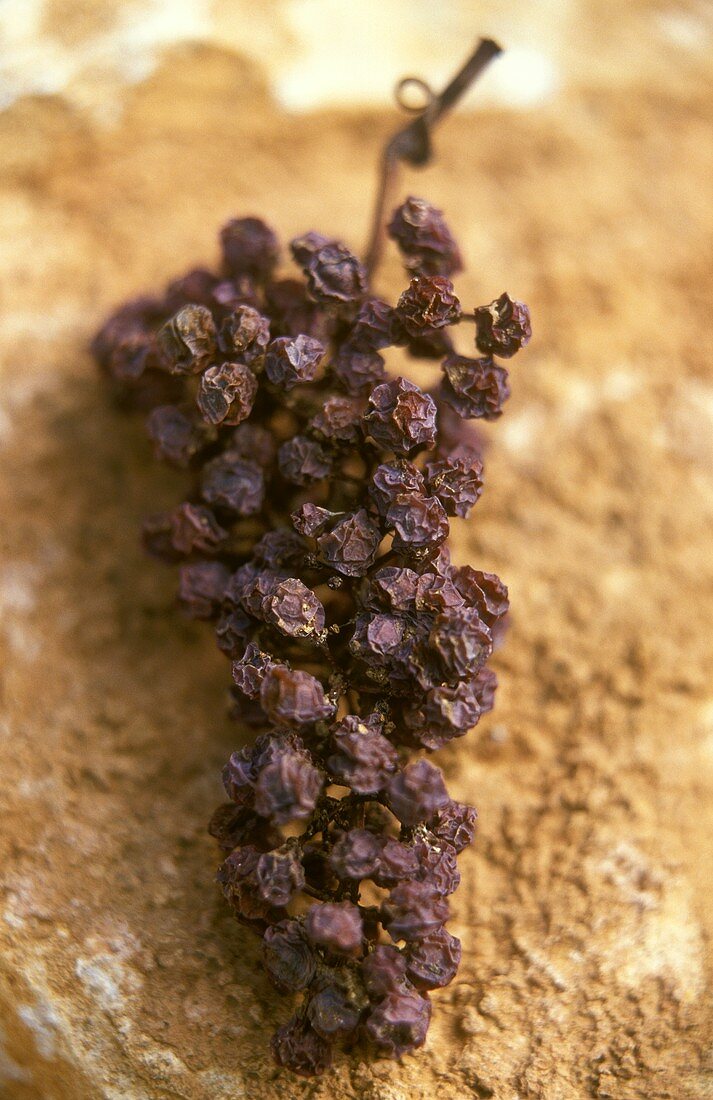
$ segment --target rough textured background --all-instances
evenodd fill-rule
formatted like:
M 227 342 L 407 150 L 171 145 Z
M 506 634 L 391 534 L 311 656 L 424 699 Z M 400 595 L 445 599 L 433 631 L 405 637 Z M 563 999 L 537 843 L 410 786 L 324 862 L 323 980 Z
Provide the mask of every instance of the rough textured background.
M 514 626 L 497 662 L 502 684 L 497 712 L 440 759 L 454 796 L 472 799 L 482 812 L 479 843 L 464 857 L 452 928 L 465 942 L 458 982 L 438 995 L 427 1048 L 403 1063 L 342 1061 L 322 1083 L 303 1083 L 277 1072 L 266 1055 L 267 1036 L 291 1011 L 262 978 L 251 934 L 231 922 L 211 883 L 216 856 L 204 825 L 220 796 L 218 769 L 240 736 L 224 716 L 227 669 L 205 628 L 182 623 L 172 604 L 172 575 L 142 556 L 135 536 L 142 514 L 179 493 L 172 475 L 152 467 L 141 429 L 110 409 L 85 349 L 89 335 L 112 303 L 214 254 L 214 230 L 228 215 L 261 211 L 287 236 L 314 225 L 358 244 L 365 233 L 375 151 L 395 119 L 380 107 L 286 115 L 275 106 L 264 71 L 236 54 L 237 41 L 165 44 L 116 103 L 107 65 L 66 80 L 60 95 L 22 95 L 0 115 L 1 444 L 0 683 L 0 1094 L 14 1100 L 231 1100 L 235 1097 L 394 1100 L 488 1098 L 701 1100 L 713 1094 L 713 1061 L 706 1059 L 713 817 L 713 371 L 710 321 L 713 151 L 710 134 L 713 82 L 705 71 L 706 4 L 583 3 L 526 5 L 525 30 L 558 31 L 564 59 L 559 90 L 528 113 L 497 105 L 452 119 L 438 138 L 439 164 L 404 186 L 444 206 L 471 263 L 458 289 L 467 304 L 507 289 L 531 303 L 537 338 L 513 366 L 513 399 L 492 437 L 485 498 L 455 539 L 458 557 L 501 572 L 511 587 Z M 69 46 L 117 5 L 51 3 L 42 35 Z M 284 6 L 273 2 L 245 45 L 255 55 Z M 397 293 L 402 277 L 392 256 L 380 276 L 384 291 Z M 396 48 L 389 80 L 406 64 Z

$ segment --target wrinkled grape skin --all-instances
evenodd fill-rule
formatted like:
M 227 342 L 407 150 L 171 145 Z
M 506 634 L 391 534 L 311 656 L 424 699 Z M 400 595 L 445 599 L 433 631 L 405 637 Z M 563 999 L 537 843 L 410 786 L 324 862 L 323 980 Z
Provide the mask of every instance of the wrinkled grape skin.
M 444 928 L 460 874 L 455 857 L 474 839 L 477 811 L 449 797 L 440 770 L 423 756 L 462 736 L 492 709 L 497 680 L 487 661 L 502 640 L 508 619 L 508 589 L 495 573 L 452 563 L 447 543 L 451 527 L 468 517 L 483 491 L 482 438 L 464 419 L 497 420 L 509 395 L 508 374 L 498 359 L 508 360 L 531 339 L 528 307 L 506 294 L 464 316 L 451 277 L 462 268 L 462 255 L 440 210 L 411 195 L 394 211 L 387 228 L 409 276 L 390 303 L 375 295 L 364 264 L 343 242 L 310 230 L 289 245 L 299 272 L 276 274 L 284 252 L 272 228 L 256 216 L 231 219 L 221 231 L 219 269 L 196 268 L 169 283 L 164 295 L 135 299 L 114 312 L 93 341 L 93 353 L 123 405 L 147 413 L 146 429 L 156 456 L 185 472 L 185 499 L 147 517 L 142 536 L 147 551 L 178 569 L 178 602 L 188 617 L 213 622 L 218 646 L 232 663 L 232 715 L 255 740 L 232 752 L 222 776 L 228 800 L 213 816 L 209 827 L 222 855 L 216 881 L 237 920 L 263 937 L 263 963 L 269 979 L 285 998 L 300 994 L 295 1013 L 272 1037 L 276 1064 L 306 1078 L 327 1070 L 335 1045 L 370 1047 L 377 1055 L 398 1058 L 423 1045 L 432 1009 L 427 995 L 453 981 L 461 955 L 460 942 Z M 441 363 L 441 380 L 426 391 L 391 368 L 413 357 Z M 479 359 L 456 353 L 455 324 L 470 325 Z

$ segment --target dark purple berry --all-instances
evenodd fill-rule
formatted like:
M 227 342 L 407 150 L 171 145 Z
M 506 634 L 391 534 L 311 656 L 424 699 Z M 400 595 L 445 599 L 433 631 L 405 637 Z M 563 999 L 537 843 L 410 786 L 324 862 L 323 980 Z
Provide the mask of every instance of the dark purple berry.
M 360 427 L 363 408 L 362 403 L 354 398 L 338 396 L 331 396 L 325 401 L 320 410 L 309 422 L 309 429 L 319 438 L 335 445 L 355 443 L 360 436 Z
M 461 305 L 455 294 L 453 285 L 448 278 L 437 275 L 417 275 L 411 282 L 408 288 L 402 294 L 397 304 L 396 313 L 398 321 L 409 336 L 419 338 L 428 333 L 452 324 L 461 316 Z
M 347 901 L 336 903 L 328 902 L 311 906 L 305 918 L 305 931 L 309 940 L 317 946 L 324 948 L 331 952 L 350 956 L 357 955 L 362 948 L 363 934 L 362 919 L 357 906 Z
M 221 230 L 220 239 L 225 269 L 232 276 L 247 275 L 261 281 L 269 277 L 279 258 L 279 246 L 275 233 L 260 219 L 253 216 L 230 220 Z
M 430 819 L 450 801 L 443 779 L 441 771 L 427 760 L 421 759 L 408 765 L 389 780 L 386 789 L 389 807 L 401 823 L 406 826 L 413 826 Z
M 336 708 L 325 697 L 323 688 L 319 680 L 307 672 L 300 670 L 291 670 L 283 666 L 275 665 L 266 673 L 261 689 L 261 704 L 273 722 L 297 727 L 310 724 L 331 716 Z
M 204 419 L 209 423 L 215 425 L 221 424 L 238 425 L 250 415 L 257 393 L 258 385 L 255 376 L 246 365 L 235 363 L 225 363 L 208 368 L 201 376 L 197 396 L 197 404 Z
M 420 449 L 432 447 L 436 439 L 436 405 L 432 398 L 420 390 L 414 383 L 400 377 L 378 386 L 370 393 L 368 410 L 364 417 L 365 430 L 378 444 L 401 455 L 408 455 Z
M 386 522 L 394 531 L 393 548 L 401 552 L 406 552 L 435 547 L 448 537 L 449 529 L 447 514 L 440 500 L 436 497 L 430 497 L 417 493 L 399 495 L 389 507 L 386 514 Z
M 502 406 L 510 395 L 507 370 L 494 364 L 490 358 L 472 359 L 457 355 L 450 355 L 442 362 L 445 375 L 441 388 L 443 400 L 448 404 L 464 419 L 476 419 L 495 420 L 502 414 Z
M 340 879 L 359 880 L 372 877 L 377 870 L 382 844 L 381 838 L 367 830 L 356 828 L 342 834 L 332 847 L 329 856 L 330 867 Z
M 365 987 L 372 1001 L 376 1002 L 391 993 L 407 991 L 406 974 L 406 959 L 403 953 L 394 945 L 379 944 L 364 959 L 361 964 L 361 972 Z
M 505 293 L 486 306 L 475 309 L 476 339 L 476 347 L 485 355 L 510 358 L 529 343 L 532 334 L 529 309 L 524 303 L 512 299 Z
M 271 1042 L 271 1048 L 277 1064 L 300 1076 L 311 1077 L 322 1073 L 331 1065 L 331 1045 L 316 1032 L 307 1020 L 296 1016 L 287 1024 L 276 1031 Z
M 287 481 L 300 486 L 306 486 L 325 478 L 330 474 L 332 466 L 330 456 L 319 443 L 306 437 L 297 435 L 283 443 L 278 452 L 278 461 L 281 474 Z
M 215 352 L 217 344 L 215 325 L 211 313 L 204 305 L 186 305 L 169 321 L 157 333 L 157 343 L 162 358 L 170 372 L 176 374 L 197 373 L 204 369 Z
M 266 971 L 277 988 L 284 992 L 295 993 L 305 989 L 312 984 L 316 971 L 316 956 L 304 933 L 301 924 L 295 920 L 285 920 L 265 930 L 263 942 L 263 959 Z
M 250 642 L 245 648 L 243 653 L 239 660 L 235 660 L 232 665 L 232 678 L 238 690 L 251 699 L 258 699 L 264 678 L 268 670 L 274 666 L 274 661 L 268 654 L 261 651 L 254 643 Z
M 352 1034 L 357 1028 L 366 1003 L 364 997 L 358 998 L 355 994 L 357 990 L 350 990 L 346 982 L 324 977 L 307 1005 L 307 1016 L 315 1031 L 327 1040 Z
M 407 969 L 407 976 L 417 989 L 424 991 L 445 987 L 453 980 L 460 964 L 462 951 L 460 941 L 443 928 L 416 943 L 410 943 L 406 951 Z
M 299 384 L 311 381 L 315 378 L 320 363 L 325 353 L 324 345 L 318 340 L 308 335 L 301 334 L 293 338 L 284 336 L 278 337 L 269 344 L 265 357 L 265 372 L 269 380 L 279 388 L 289 391 Z
M 349 513 L 341 519 L 327 532 L 318 537 L 317 544 L 320 557 L 323 562 L 345 576 L 352 577 L 364 576 L 375 560 L 381 538 L 381 533 L 363 508 L 355 513 Z
M 374 714 L 364 719 L 354 715 L 346 716 L 335 728 L 332 735 L 333 751 L 327 762 L 328 769 L 337 782 L 342 782 L 359 794 L 375 793 L 384 787 L 388 778 L 395 770 L 398 758 L 394 748 L 381 731 L 383 723 L 378 715 Z
M 220 347 L 227 356 L 247 365 L 254 366 L 262 363 L 270 337 L 270 326 L 269 319 L 249 305 L 240 305 L 225 318 L 221 326 L 219 337 Z
M 301 891 L 305 883 L 304 871 L 295 851 L 286 845 L 279 849 L 261 854 L 256 862 L 255 873 L 256 889 L 262 900 L 272 907 L 283 908 Z
M 276 584 L 272 593 L 266 600 L 264 606 L 265 620 L 278 628 L 284 634 L 291 637 L 309 637 L 324 630 L 325 620 L 325 612 L 322 603 L 311 590 L 296 578 L 289 578 Z
M 389 463 L 380 464 L 374 472 L 369 490 L 369 494 L 381 516 L 385 517 L 389 508 L 400 495 L 411 493 L 422 493 L 425 486 L 424 477 L 414 464 L 404 459 L 397 459 Z
M 430 1021 L 431 1007 L 427 998 L 415 993 L 406 993 L 397 992 L 388 994 L 372 1008 L 366 1021 L 365 1028 L 368 1037 L 382 1053 L 394 1058 L 399 1058 L 424 1044 Z
M 273 751 L 271 759 L 260 770 L 254 785 L 256 812 L 278 825 L 283 825 L 295 820 L 307 819 L 315 807 L 323 786 L 323 775 L 313 764 L 307 752 L 286 744 L 278 747 Z
M 389 236 L 398 244 L 407 268 L 425 274 L 451 276 L 462 269 L 462 261 L 458 247 L 443 218 L 442 212 L 423 199 L 410 197 L 394 211 L 388 227 Z
M 410 941 L 419 940 L 439 930 L 448 918 L 449 910 L 448 903 L 429 882 L 407 881 L 396 885 L 381 906 L 382 922 L 394 941 L 403 940 Z
M 353 303 L 362 298 L 366 290 L 366 272 L 359 260 L 341 243 L 328 241 L 310 254 L 304 267 L 310 293 L 317 301 L 336 304 Z
M 176 551 L 182 555 L 188 556 L 195 552 L 211 554 L 228 538 L 228 532 L 222 528 L 209 508 L 184 502 L 170 514 L 171 544 Z
M 483 487 L 483 464 L 478 456 L 473 452 L 462 454 L 455 458 L 447 458 L 427 464 L 426 469 L 427 484 L 430 492 L 438 497 L 442 503 L 448 515 L 465 518 L 481 495 Z
M 459 853 L 471 844 L 476 830 L 477 812 L 473 807 L 454 801 L 450 801 L 439 810 L 430 826 L 431 830 L 436 837 L 449 844 Z
M 224 591 L 230 576 L 229 570 L 219 562 L 198 562 L 182 566 L 179 575 L 178 599 L 185 612 L 191 617 L 197 619 L 212 619 L 218 612 L 222 602 Z
M 207 503 L 238 516 L 245 517 L 253 515 L 262 509 L 265 491 L 265 482 L 262 468 L 250 460 L 241 458 L 227 450 L 207 464 L 204 469 L 201 491 L 203 498 Z
M 194 417 L 179 407 L 167 405 L 153 408 L 146 421 L 148 434 L 154 445 L 156 457 L 180 467 L 186 467 L 205 445 L 206 439 L 205 430 Z
M 351 395 L 360 395 L 369 393 L 375 384 L 382 382 L 386 378 L 385 360 L 378 352 L 371 349 L 364 349 L 346 342 L 338 351 L 332 360 L 331 367 L 335 375 Z

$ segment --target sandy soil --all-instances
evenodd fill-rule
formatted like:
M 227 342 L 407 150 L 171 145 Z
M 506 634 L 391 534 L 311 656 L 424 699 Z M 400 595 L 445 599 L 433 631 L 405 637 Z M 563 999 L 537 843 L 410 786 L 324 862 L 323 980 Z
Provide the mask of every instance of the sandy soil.
M 0 652 L 2 723 L 0 727 L 0 1093 L 14 1100 L 228 1100 L 233 1097 L 392 1100 L 488 1098 L 701 1100 L 713 1094 L 713 1064 L 708 1056 L 713 806 L 713 393 L 711 325 L 711 81 L 688 55 L 660 77 L 633 72 L 625 86 L 586 79 L 534 113 L 495 110 L 453 118 L 439 138 L 439 164 L 405 186 L 445 207 L 470 263 L 458 289 L 466 303 L 487 300 L 506 288 L 531 304 L 537 337 L 513 367 L 513 399 L 491 434 L 486 495 L 454 539 L 458 557 L 500 572 L 512 588 L 513 627 L 497 662 L 502 685 L 495 715 L 440 759 L 453 794 L 477 803 L 483 821 L 478 844 L 464 856 L 452 927 L 465 944 L 457 983 L 438 995 L 427 1048 L 402 1064 L 342 1061 L 324 1082 L 302 1083 L 277 1072 L 265 1051 L 269 1033 L 291 1010 L 261 976 L 255 942 L 230 919 L 212 885 L 215 854 L 204 825 L 220 795 L 218 769 L 238 738 L 225 711 L 226 667 L 206 629 L 182 622 L 173 608 L 171 572 L 143 559 L 136 534 L 142 514 L 176 497 L 174 477 L 151 466 L 141 428 L 111 410 L 85 348 L 92 331 L 113 302 L 214 255 L 214 230 L 228 215 L 261 211 L 286 237 L 312 226 L 359 244 L 365 234 L 376 147 L 395 120 L 384 111 L 320 112 L 285 120 L 254 66 L 217 47 L 181 45 L 128 95 L 120 121 L 102 128 L 62 97 L 22 98 L 0 116 L 2 310 Z M 393 256 L 380 274 L 384 292 L 397 293 L 402 277 Z

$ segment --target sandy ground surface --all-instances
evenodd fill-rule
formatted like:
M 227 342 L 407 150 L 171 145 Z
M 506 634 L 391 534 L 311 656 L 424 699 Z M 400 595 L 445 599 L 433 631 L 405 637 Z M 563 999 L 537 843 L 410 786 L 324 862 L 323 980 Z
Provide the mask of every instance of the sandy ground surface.
M 512 588 L 513 627 L 497 662 L 502 684 L 496 713 L 439 759 L 454 796 L 475 801 L 481 813 L 480 841 L 464 856 L 452 927 L 465 944 L 457 983 L 437 996 L 427 1049 L 400 1064 L 343 1060 L 324 1082 L 304 1083 L 277 1072 L 266 1051 L 268 1034 L 291 1010 L 262 977 L 255 942 L 230 919 L 211 883 L 216 856 L 204 824 L 221 796 L 218 769 L 238 738 L 225 710 L 226 667 L 206 629 L 182 622 L 173 607 L 171 572 L 143 558 L 136 535 L 141 515 L 178 495 L 173 476 L 152 467 L 141 428 L 111 410 L 86 351 L 87 339 L 112 303 L 214 255 L 214 229 L 231 214 L 262 212 L 286 237 L 313 226 L 358 245 L 365 235 L 375 150 L 395 118 L 379 106 L 284 116 L 258 67 L 223 44 L 165 46 L 152 71 L 126 91 L 110 124 L 70 95 L 21 96 L 0 115 L 0 353 L 0 542 L 0 1095 L 16 1100 L 231 1100 L 235 1097 L 397 1100 L 488 1098 L 701 1100 L 713 1094 L 709 1002 L 713 809 L 713 345 L 710 325 L 713 150 L 710 131 L 713 82 L 686 36 L 703 6 L 681 5 L 632 4 L 615 35 L 612 4 L 584 4 L 583 39 L 560 92 L 526 112 L 499 105 L 453 118 L 440 135 L 438 164 L 404 187 L 445 207 L 470 263 L 458 289 L 465 302 L 486 301 L 505 288 L 531 304 L 537 337 L 513 366 L 513 398 L 491 434 L 486 495 L 454 539 L 458 559 L 500 572 Z M 384 292 L 397 293 L 403 280 L 392 256 L 379 277 Z M 638 41 L 640 64 L 621 70 L 621 52 Z M 648 32 L 669 13 L 669 38 Z

